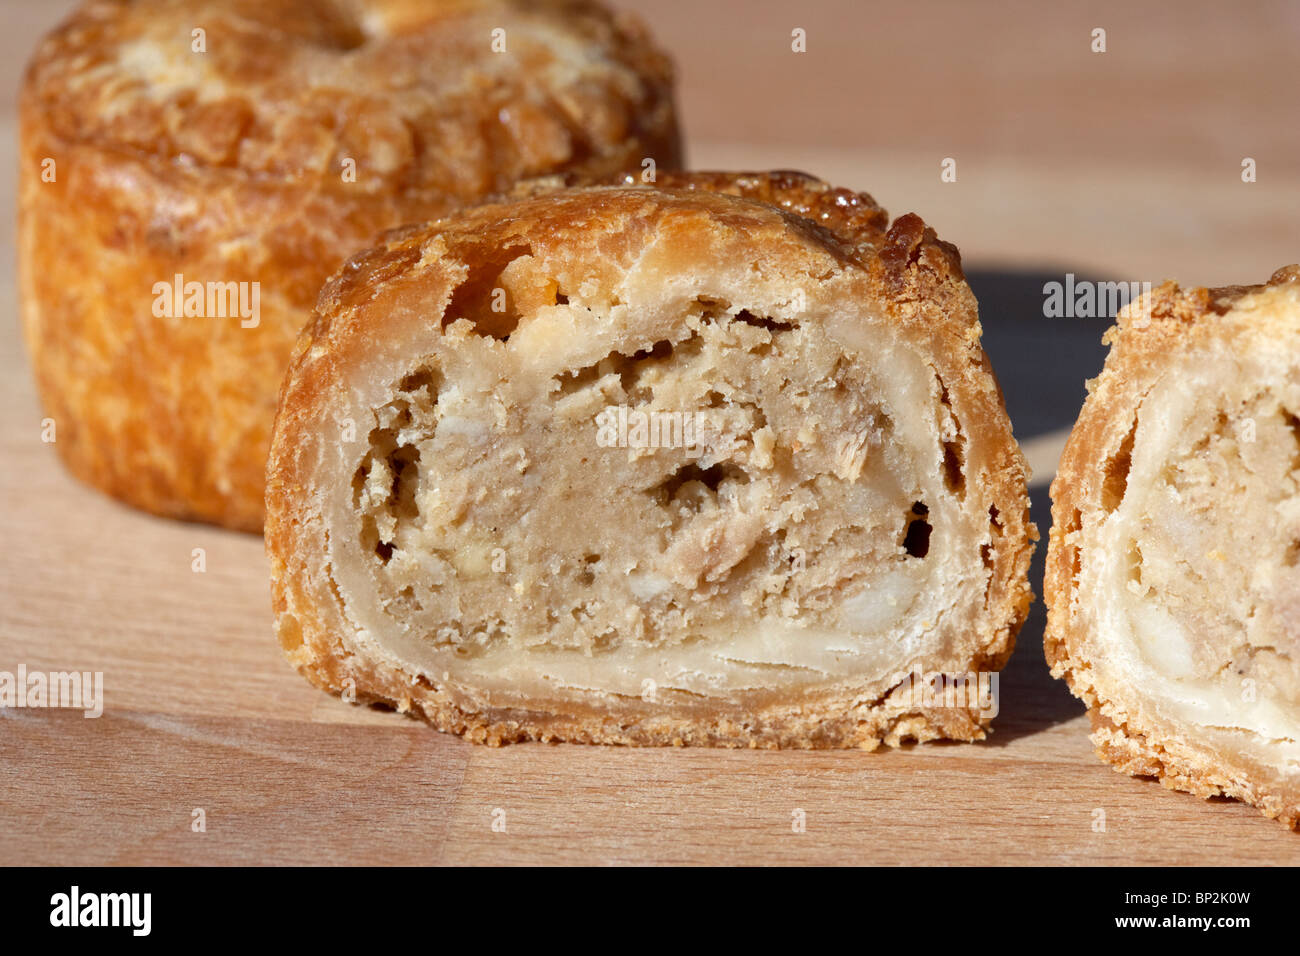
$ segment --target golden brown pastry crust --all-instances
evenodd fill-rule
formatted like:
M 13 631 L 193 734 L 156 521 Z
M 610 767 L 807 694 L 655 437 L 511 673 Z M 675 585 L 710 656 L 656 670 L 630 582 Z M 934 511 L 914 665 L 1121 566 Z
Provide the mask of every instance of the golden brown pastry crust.
M 1024 461 L 1011 435 L 1000 390 L 982 348 L 975 301 L 962 275 L 958 253 L 910 213 L 894 222 L 865 194 L 836 189 L 801 173 L 660 175 L 656 188 L 577 189 L 548 196 L 546 184 L 523 185 L 515 194 L 540 197 L 506 206 L 484 206 L 432 224 L 393 231 L 383 243 L 352 258 L 323 290 L 315 318 L 296 345 L 282 393 L 268 471 L 266 532 L 278 636 L 287 658 L 316 686 L 421 716 L 440 729 L 493 745 L 528 739 L 593 743 L 816 748 L 865 747 L 936 738 L 982 739 L 988 719 L 965 708 L 923 707 L 891 690 L 878 700 L 840 692 L 793 704 L 775 692 L 739 711 L 724 706 L 688 715 L 650 708 L 611 714 L 605 707 L 566 705 L 568 712 L 491 706 L 487 699 L 456 698 L 437 682 L 357 654 L 327 554 L 327 520 L 313 487 L 322 447 L 322 423 L 337 419 L 342 384 L 387 343 L 402 341 L 410 324 L 437 321 L 430 304 L 448 300 L 464 274 L 455 263 L 475 261 L 516 243 L 537 249 L 561 241 L 593 262 L 619 258 L 612 250 L 646 241 L 634 233 L 668 211 L 702 213 L 745 231 L 760 248 L 770 235 L 775 246 L 795 229 L 818 257 L 829 256 L 861 284 L 855 288 L 888 299 L 891 319 L 931 357 L 966 436 L 965 481 L 996 505 L 990 508 L 985 607 L 966 638 L 970 669 L 995 672 L 1005 663 L 1032 598 L 1026 575 L 1036 533 L 1029 519 Z M 690 268 L 697 251 L 683 250 L 680 268 Z
M 1300 283 L 1300 265 L 1277 270 L 1267 285 L 1184 289 L 1169 281 L 1152 291 L 1146 313 L 1137 302 L 1122 311 L 1103 341 L 1111 347 L 1103 372 L 1088 383 L 1088 396 L 1064 451 L 1051 489 L 1053 521 L 1044 582 L 1048 619 L 1043 648 L 1053 675 L 1066 681 L 1073 693 L 1087 704 L 1098 755 L 1122 773 L 1157 777 L 1168 788 L 1186 791 L 1202 797 L 1228 796 L 1240 799 L 1294 828 L 1300 823 L 1300 788 L 1245 754 L 1226 753 L 1132 711 L 1097 689 L 1094 664 L 1084 649 L 1089 628 L 1079 612 L 1078 581 L 1081 565 L 1080 540 L 1085 524 L 1114 509 L 1122 497 L 1130 459 L 1137 411 L 1165 368 L 1195 344 L 1217 334 L 1216 324 L 1245 298 L 1266 289 Z
M 256 531 L 262 527 L 265 456 L 278 387 L 291 346 L 329 273 L 382 229 L 437 216 L 506 188 L 517 179 L 558 171 L 595 176 L 640 169 L 645 157 L 668 169 L 680 162 L 670 65 L 635 19 L 580 0 L 540 2 L 249 0 L 133 3 L 99 0 L 86 4 L 42 43 L 29 66 L 21 96 L 20 275 L 25 333 L 45 411 L 58 424 L 56 447 L 74 474 L 130 504 L 158 514 Z M 229 318 L 155 318 L 153 286 L 179 274 L 187 281 L 259 283 L 261 314 L 254 328 Z M 495 29 L 504 30 L 505 52 L 492 52 Z M 55 181 L 41 179 L 45 159 L 54 160 Z M 202 29 L 205 52 L 194 52 L 192 31 Z

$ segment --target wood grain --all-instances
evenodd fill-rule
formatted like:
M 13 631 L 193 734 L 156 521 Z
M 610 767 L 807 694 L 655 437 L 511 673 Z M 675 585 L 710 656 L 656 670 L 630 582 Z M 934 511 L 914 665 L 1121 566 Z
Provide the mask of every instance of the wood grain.
M 141 516 L 71 480 L 40 436 L 41 415 L 19 339 L 11 232 L 0 237 L 0 440 L 5 466 L 0 472 L 0 668 L 104 671 L 105 716 L 91 721 L 72 711 L 0 710 L 0 863 L 1137 863 L 1300 863 L 1300 838 L 1235 802 L 1203 801 L 1114 773 L 1092 757 L 1081 706 L 1048 676 L 1041 655 L 1042 607 L 1037 607 L 1002 682 L 1002 711 L 990 741 L 974 745 L 928 745 L 872 754 L 667 751 L 524 745 L 497 750 L 474 747 L 391 713 L 350 706 L 314 690 L 286 666 L 271 635 L 265 559 L 259 539 Z M 917 208 L 977 266 L 1215 282 L 1262 280 L 1279 264 L 1299 259 L 1293 213 L 1300 205 L 1300 137 L 1291 101 L 1297 28 L 1295 6 L 1256 4 L 1246 17 L 1200 2 L 1172 20 L 1154 8 L 1115 3 L 1077 5 L 1066 15 L 1036 4 L 1001 4 L 993 14 L 959 2 L 879 6 L 840 2 L 730 6 L 679 1 L 655 5 L 651 25 L 682 64 L 682 104 L 697 166 L 800 167 L 871 192 L 895 214 Z M 60 4 L 10 3 L 0 60 L 11 88 L 35 37 L 62 14 Z M 15 157 L 12 97 L 0 109 L 0 219 L 12 221 Z M 1112 53 L 1085 56 L 1090 26 L 1108 26 Z M 809 30 L 809 52 L 794 60 L 788 31 L 801 24 Z M 1260 182 L 1241 184 L 1238 161 L 1247 154 L 1260 160 Z M 1035 454 L 1050 469 L 1060 436 L 1043 436 Z M 958 158 L 958 183 L 939 183 L 938 161 Z M 194 809 L 205 811 L 206 833 L 191 830 Z M 193 549 L 204 549 L 206 571 L 192 571 Z M 794 811 L 806 813 L 806 833 L 793 832 Z M 1106 811 L 1106 832 L 1093 831 L 1097 809 Z

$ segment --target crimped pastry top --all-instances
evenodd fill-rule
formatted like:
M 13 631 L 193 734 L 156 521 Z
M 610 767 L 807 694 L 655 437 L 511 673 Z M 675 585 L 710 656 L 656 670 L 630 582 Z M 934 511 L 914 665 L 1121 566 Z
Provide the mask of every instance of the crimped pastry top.
M 1150 296 L 1136 301 L 1120 311 L 1116 318 L 1117 324 L 1108 332 L 1104 341 L 1108 344 L 1119 339 L 1125 332 L 1143 333 L 1153 321 L 1157 327 L 1168 326 L 1175 329 L 1184 326 L 1193 326 L 1202 321 L 1227 315 L 1243 305 L 1248 298 L 1272 290 L 1300 287 L 1300 263 L 1278 268 L 1266 283 L 1212 288 L 1200 287 L 1181 287 L 1169 280 L 1152 291 Z
M 797 169 L 747 172 L 713 171 L 659 171 L 652 185 L 659 189 L 736 196 L 779 208 L 789 214 L 814 223 L 829 231 L 840 241 L 868 247 L 880 247 L 889 226 L 889 216 L 870 195 L 831 185 Z M 601 181 L 583 181 L 572 174 L 555 174 L 515 183 L 501 201 L 518 201 L 552 193 L 563 188 L 584 185 L 635 186 L 644 184 L 637 174 L 622 173 Z
M 663 165 L 676 162 L 670 62 L 653 48 L 638 21 L 581 0 L 92 0 L 45 39 L 28 67 L 24 108 L 61 139 L 169 162 L 300 184 L 304 179 L 377 194 L 407 191 L 476 198 L 524 177 L 559 169 L 610 171 L 625 164 L 627 147 L 638 142 Z M 348 157 L 357 163 L 356 181 L 344 184 L 339 172 Z M 202 28 L 205 52 L 194 52 L 192 34 Z M 494 30 L 503 30 L 504 52 L 493 52 Z
M 941 239 L 915 214 L 902 215 L 890 225 L 888 214 L 868 194 L 832 186 L 804 172 L 782 170 L 767 172 L 660 172 L 653 188 L 640 188 L 638 176 L 621 174 L 600 185 L 569 189 L 576 177 L 550 176 L 516 185 L 504 197 L 504 204 L 490 202 L 445 219 L 393 229 L 344 265 L 322 291 L 315 320 L 306 331 L 323 335 L 332 319 L 360 301 L 374 297 L 386 281 L 409 274 L 412 267 L 429 256 L 429 240 L 464 249 L 466 257 L 493 259 L 492 250 L 537 237 L 539 227 L 555 233 L 592 229 L 594 212 L 602 230 L 635 244 L 657 219 L 673 210 L 703 210 L 746 229 L 782 232 L 792 227 L 808 236 L 811 247 L 862 268 L 899 302 L 912 301 L 932 293 L 944 281 L 964 282 L 958 249 Z M 968 344 L 977 344 L 981 332 L 974 308 L 949 312 L 948 317 Z M 737 204 L 724 197 L 734 197 L 750 201 Z

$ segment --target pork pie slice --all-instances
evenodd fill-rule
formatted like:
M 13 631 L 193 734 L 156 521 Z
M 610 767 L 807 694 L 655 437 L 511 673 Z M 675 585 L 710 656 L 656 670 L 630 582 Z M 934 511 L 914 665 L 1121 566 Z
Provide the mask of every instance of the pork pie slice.
M 1158 776 L 1166 786 L 1198 794 L 1234 796 L 1295 827 L 1300 815 L 1300 416 L 1300 266 L 1279 270 L 1267 285 L 1210 289 L 1164 284 L 1120 313 L 1104 371 L 1093 383 L 1052 485 L 1053 519 L 1045 588 L 1049 611 L 1045 653 L 1052 668 L 1089 707 L 1099 756 L 1127 774 Z
M 440 729 L 492 744 L 525 739 L 635 744 L 869 748 L 910 739 L 980 739 L 996 706 L 974 691 L 1006 661 L 1032 596 L 1026 578 L 1032 543 L 1024 465 L 980 339 L 976 305 L 953 249 L 911 214 L 892 223 L 870 198 L 794 173 L 661 175 L 658 184 L 561 189 L 400 230 L 347 264 L 322 292 L 316 317 L 300 337 L 282 393 L 268 470 L 268 534 L 278 635 L 288 659 L 319 687 L 420 714 Z

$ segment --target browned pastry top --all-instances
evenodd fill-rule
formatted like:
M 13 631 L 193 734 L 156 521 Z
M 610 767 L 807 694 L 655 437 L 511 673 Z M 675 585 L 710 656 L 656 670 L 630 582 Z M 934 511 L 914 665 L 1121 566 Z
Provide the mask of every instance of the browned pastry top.
M 1270 287 L 1300 284 L 1300 263 L 1278 268 L 1266 283 L 1217 287 L 1181 287 L 1173 281 L 1166 281 L 1153 290 L 1145 309 L 1132 308 L 1121 311 L 1117 318 L 1117 325 L 1107 333 L 1107 343 L 1117 339 L 1120 330 L 1130 328 L 1145 329 L 1153 318 L 1159 324 L 1164 320 L 1190 326 L 1210 317 L 1227 315 L 1242 298 Z
M 341 167 L 348 158 L 356 163 L 356 181 L 345 188 L 377 194 L 417 192 L 427 199 L 476 198 L 524 177 L 558 169 L 605 172 L 624 167 L 626 144 L 639 141 L 661 166 L 677 162 L 669 61 L 655 50 L 637 20 L 580 0 L 93 0 L 46 39 L 30 64 L 24 96 L 57 136 L 71 142 L 260 180 L 342 189 Z M 195 31 L 201 30 L 203 52 L 195 52 Z
M 316 325 L 349 304 L 371 296 L 386 279 L 403 274 L 422 257 L 428 237 L 441 234 L 448 244 L 480 249 L 475 255 L 491 260 L 492 249 L 507 247 L 513 239 L 534 239 L 540 227 L 555 233 L 590 228 L 593 211 L 602 211 L 602 228 L 616 234 L 644 217 L 656 217 L 677 204 L 686 210 L 704 204 L 724 220 L 744 217 L 743 228 L 790 228 L 813 232 L 819 246 L 861 266 L 901 305 L 935 293 L 944 281 L 965 282 L 957 247 L 941 240 L 915 213 L 904 214 L 890 224 L 888 213 L 868 194 L 837 187 L 797 170 L 734 173 L 716 171 L 660 172 L 638 205 L 625 188 L 643 185 L 637 174 L 620 173 L 582 191 L 563 193 L 569 186 L 592 182 L 575 175 L 553 175 L 517 183 L 499 198 L 446 219 L 400 227 L 384 234 L 374 246 L 351 259 L 322 291 Z M 953 309 L 944 316 L 968 343 L 977 347 L 980 333 L 976 309 Z M 753 201 L 742 208 L 715 200 L 720 194 Z

